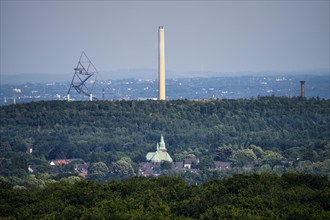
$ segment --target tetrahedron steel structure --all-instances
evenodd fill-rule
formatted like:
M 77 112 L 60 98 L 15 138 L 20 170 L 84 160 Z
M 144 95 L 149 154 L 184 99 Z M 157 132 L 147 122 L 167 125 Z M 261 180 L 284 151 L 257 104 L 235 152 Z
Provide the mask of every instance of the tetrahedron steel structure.
M 67 99 L 70 100 L 70 92 L 74 89 L 78 94 L 82 94 L 90 98 L 89 99 L 89 100 L 98 99 L 95 97 L 93 97 L 92 92 L 97 78 L 98 72 L 94 65 L 93 64 L 84 52 L 82 52 L 76 68 L 74 68 L 75 73 L 74 74 L 67 95 Z

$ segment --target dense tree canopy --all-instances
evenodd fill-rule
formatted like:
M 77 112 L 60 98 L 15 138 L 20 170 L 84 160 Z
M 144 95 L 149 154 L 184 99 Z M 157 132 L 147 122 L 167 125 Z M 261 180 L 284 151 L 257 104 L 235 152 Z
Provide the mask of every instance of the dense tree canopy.
M 310 175 L 294 174 L 289 173 L 279 177 L 271 174 L 253 175 L 238 175 L 225 180 L 214 180 L 198 186 L 189 186 L 179 178 L 171 177 L 161 177 L 152 179 L 140 178 L 135 178 L 124 181 L 114 181 L 104 184 L 99 184 L 85 180 L 75 181 L 66 181 L 54 183 L 41 188 L 30 190 L 14 188 L 8 183 L 0 179 L 0 218 L 35 219 L 159 219 L 327 219 L 330 214 L 329 207 L 330 190 L 327 178 Z
M 25 151 L 26 144 L 34 144 L 34 154 L 48 158 L 76 158 L 81 157 L 86 159 L 91 152 L 99 152 L 118 151 L 123 152 L 133 158 L 138 158 L 154 146 L 160 135 L 164 135 L 169 151 L 175 154 L 187 149 L 204 148 L 213 151 L 222 144 L 235 144 L 245 147 L 251 144 L 259 146 L 266 150 L 282 151 L 286 152 L 295 147 L 306 147 L 316 152 L 315 159 L 324 159 L 324 148 L 329 146 L 330 101 L 312 99 L 306 100 L 291 98 L 262 97 L 254 100 L 175 101 L 111 101 L 77 102 L 55 101 L 31 103 L 7 106 L 1 106 L 1 152 Z M 301 154 L 309 159 L 314 156 Z
M 174 161 L 181 161 L 185 158 L 197 157 L 201 159 L 202 167 L 207 168 L 212 167 L 212 160 L 230 161 L 235 166 L 241 167 L 254 163 L 265 165 L 263 169 L 267 170 L 267 164 L 272 169 L 284 160 L 291 162 L 303 172 L 313 165 L 312 172 L 324 174 L 324 169 L 330 156 L 330 100 L 290 98 L 284 97 L 260 97 L 252 100 L 212 100 L 190 101 L 186 100 L 158 101 L 108 101 L 78 102 L 56 101 L 28 103 L 0 107 L 0 134 L 1 138 L 0 147 L 0 175 L 25 178 L 27 174 L 27 166 L 31 164 L 38 165 L 37 172 L 49 172 L 49 168 L 43 163 L 47 159 L 80 158 L 91 163 L 104 163 L 109 171 L 124 176 L 136 173 L 136 163 L 145 161 L 146 152 L 154 151 L 160 136 L 164 135 L 167 148 Z M 28 144 L 33 144 L 33 152 L 30 156 L 24 153 Z M 122 158 L 129 158 L 132 162 L 122 161 Z M 277 167 L 278 172 L 284 168 Z M 95 173 L 96 177 L 103 174 Z
M 330 100 L 275 97 L 260 97 L 252 100 L 158 101 L 110 101 L 76 102 L 54 101 L 20 104 L 0 107 L 0 218 L 36 219 L 211 219 L 325 219 L 329 217 L 330 137 Z M 164 174 L 172 177 L 161 177 L 150 179 L 140 177 L 130 178 L 138 173 L 139 168 L 137 163 L 145 161 L 146 152 L 154 151 L 161 135 L 164 135 L 167 149 L 174 160 L 181 161 L 187 158 L 200 158 L 200 164 L 192 164 L 201 172 L 173 172 L 170 168 L 171 164 L 163 163 L 159 168 Z M 52 167 L 45 161 L 66 158 L 80 158 L 89 163 L 88 176 L 84 179 L 72 173 L 72 164 Z M 214 160 L 232 163 L 232 169 L 224 171 L 214 171 L 215 167 Z M 33 145 L 33 154 L 25 153 L 27 145 Z M 28 174 L 33 169 L 33 175 Z

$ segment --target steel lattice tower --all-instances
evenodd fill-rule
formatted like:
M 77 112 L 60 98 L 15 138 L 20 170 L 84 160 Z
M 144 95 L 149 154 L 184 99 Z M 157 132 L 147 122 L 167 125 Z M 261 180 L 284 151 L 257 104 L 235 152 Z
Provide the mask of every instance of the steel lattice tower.
M 98 99 L 95 97 L 93 97 L 92 92 L 97 78 L 98 72 L 94 65 L 93 64 L 84 52 L 82 52 L 76 68 L 74 68 L 75 73 L 74 74 L 68 91 L 67 96 L 68 101 L 70 101 L 70 91 L 71 93 L 73 88 L 76 90 L 78 94 L 82 94 L 90 98 L 89 99 L 89 100 Z

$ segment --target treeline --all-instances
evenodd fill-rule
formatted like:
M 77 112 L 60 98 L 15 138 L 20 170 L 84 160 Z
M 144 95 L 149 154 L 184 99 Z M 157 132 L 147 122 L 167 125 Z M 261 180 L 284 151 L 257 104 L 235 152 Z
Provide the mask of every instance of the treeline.
M 281 165 L 282 161 L 290 161 L 294 163 L 301 161 L 307 161 L 312 164 L 318 162 L 322 163 L 330 158 L 330 100 L 307 99 L 280 97 L 259 97 L 251 100 L 219 100 L 197 101 L 180 100 L 172 101 L 104 101 L 82 102 L 55 101 L 20 104 L 0 107 L 0 133 L 1 137 L 0 148 L 0 175 L 9 176 L 14 173 L 18 176 L 24 176 L 29 164 L 39 165 L 39 169 L 47 171 L 45 160 L 71 158 L 80 158 L 91 163 L 104 162 L 108 167 L 124 158 L 128 158 L 135 163 L 143 162 L 148 151 L 154 151 L 160 136 L 164 135 L 166 145 L 171 156 L 176 161 L 193 156 L 200 158 L 205 165 L 210 164 L 210 160 L 219 160 L 232 162 L 234 166 L 241 167 L 251 163 L 268 164 L 272 168 L 277 165 Z M 24 155 L 27 144 L 33 144 L 33 155 Z
M 45 187 L 28 190 L 12 186 L 0 178 L 0 218 L 11 219 L 117 219 L 254 219 L 328 219 L 330 215 L 330 193 L 329 182 L 326 177 L 288 173 L 280 177 L 268 174 L 254 175 L 238 175 L 225 180 L 213 180 L 201 185 L 189 186 L 182 179 L 175 177 L 161 177 L 150 179 L 140 177 L 122 181 L 114 181 L 104 184 L 100 184 L 83 180 L 78 180 L 74 183 L 60 182 L 49 184 Z

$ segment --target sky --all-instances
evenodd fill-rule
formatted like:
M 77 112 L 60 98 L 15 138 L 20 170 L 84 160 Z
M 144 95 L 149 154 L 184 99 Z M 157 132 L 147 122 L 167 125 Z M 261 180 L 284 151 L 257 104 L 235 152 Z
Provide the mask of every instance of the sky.
M 175 74 L 189 76 L 190 71 L 206 72 L 211 71 L 219 74 L 245 72 L 263 72 L 267 71 L 284 72 L 320 69 L 329 70 L 329 19 L 329 1 L 169 1 L 39 1 L 1 1 L 1 73 L 6 75 L 40 73 L 45 74 L 73 74 L 73 69 L 77 64 L 81 51 L 85 52 L 100 72 L 141 68 L 158 70 L 158 26 L 164 26 L 165 34 L 166 70 Z

